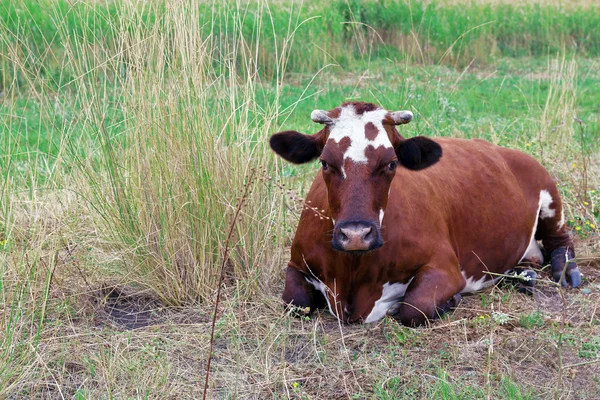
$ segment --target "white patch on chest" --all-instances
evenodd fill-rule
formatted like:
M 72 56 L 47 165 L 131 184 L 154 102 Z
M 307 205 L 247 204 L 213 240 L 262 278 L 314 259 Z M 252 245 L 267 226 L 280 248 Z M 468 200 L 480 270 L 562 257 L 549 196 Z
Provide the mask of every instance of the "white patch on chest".
M 551 218 L 555 216 L 555 210 L 549 207 L 553 200 L 551 194 L 546 190 L 541 190 L 538 204 L 538 208 L 528 247 L 518 263 L 519 264 L 525 259 L 541 263 L 543 260 L 543 256 L 535 238 L 538 222 L 538 215 L 540 219 Z
M 364 322 L 367 323 L 375 322 L 383 318 L 389 308 L 400 300 L 404 295 L 409 285 L 413 279 L 412 276 L 407 283 L 395 283 L 391 284 L 388 282 L 383 285 L 381 297 L 375 303 L 370 313 L 367 317 Z
M 379 218 L 380 226 L 381 226 L 383 218 L 384 218 L 384 210 L 382 209 L 381 208 L 379 214 Z
M 305 279 L 308 283 L 312 285 L 315 289 L 320 291 L 326 299 L 329 310 L 329 311 L 333 316 L 337 318 L 337 315 L 333 312 L 329 299 L 328 292 L 327 294 L 328 289 L 326 285 L 321 281 L 317 279 L 310 277 L 306 276 Z
M 328 139 L 338 143 L 345 138 L 350 138 L 350 145 L 344 153 L 343 160 L 349 159 L 357 163 L 367 163 L 367 157 L 365 152 L 368 146 L 372 146 L 376 149 L 382 146 L 390 149 L 392 145 L 382 123 L 389 111 L 382 109 L 366 112 L 360 115 L 356 114 L 353 106 L 349 105 L 342 109 L 339 117 L 335 120 Z M 378 133 L 373 140 L 367 138 L 365 132 L 365 128 L 368 123 L 373 123 Z M 345 171 L 343 171 L 344 176 L 345 178 Z

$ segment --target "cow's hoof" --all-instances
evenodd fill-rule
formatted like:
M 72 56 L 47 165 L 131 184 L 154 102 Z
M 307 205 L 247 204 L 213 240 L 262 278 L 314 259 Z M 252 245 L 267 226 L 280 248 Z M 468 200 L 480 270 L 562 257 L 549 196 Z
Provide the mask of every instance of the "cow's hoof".
M 553 277 L 556 282 L 560 282 L 563 287 L 570 286 L 574 288 L 578 287 L 581 283 L 581 274 L 574 260 L 575 257 L 573 249 L 564 247 L 560 247 L 552 251 L 550 261 Z
M 515 275 L 511 278 L 516 284 L 517 292 L 529 295 L 534 295 L 534 289 L 537 278 L 537 274 L 534 270 L 528 269 L 522 269 L 516 268 L 514 274 Z

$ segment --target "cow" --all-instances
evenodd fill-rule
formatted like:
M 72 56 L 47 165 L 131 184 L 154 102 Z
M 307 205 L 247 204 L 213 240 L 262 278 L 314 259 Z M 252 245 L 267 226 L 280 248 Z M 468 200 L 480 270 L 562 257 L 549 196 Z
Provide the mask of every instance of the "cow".
M 553 178 L 533 157 L 516 150 L 500 147 L 480 139 L 402 137 L 396 127 L 411 121 L 414 115 L 409 111 L 389 112 L 373 103 L 348 102 L 330 111 L 314 110 L 310 118 L 324 127 L 312 136 L 289 130 L 277 133 L 270 137 L 270 148 L 288 162 L 300 164 L 319 159 L 321 166 L 308 193 L 292 245 L 282 298 L 287 305 L 309 313 L 318 308 L 327 306 L 331 314 L 347 323 L 378 321 L 388 315 L 409 326 L 422 325 L 457 306 L 462 293 L 474 292 L 494 284 L 500 276 L 518 268 L 526 278 L 536 278 L 527 265 L 540 265 L 545 261 L 538 240 L 549 260 L 553 278 L 563 286 L 579 287 L 582 278 L 575 262 L 574 244 L 567 229 L 561 199 Z

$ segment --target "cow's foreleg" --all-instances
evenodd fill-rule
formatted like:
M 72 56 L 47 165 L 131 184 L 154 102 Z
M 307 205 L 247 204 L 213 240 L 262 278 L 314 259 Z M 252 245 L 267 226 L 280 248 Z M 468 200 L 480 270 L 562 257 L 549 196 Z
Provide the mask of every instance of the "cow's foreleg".
M 446 312 L 457 306 L 461 298 L 459 293 L 465 285 L 465 281 L 457 265 L 450 270 L 444 269 L 429 265 L 420 268 L 417 272 L 407 291 L 403 300 L 389 310 L 387 314 L 398 320 L 403 324 L 409 326 L 418 326 L 423 324 L 429 319 L 433 319 L 438 318 Z
M 294 315 L 301 316 L 310 314 L 312 311 L 325 305 L 325 299 L 321 292 L 315 289 L 316 288 L 307 281 L 307 275 L 291 265 L 288 265 L 286 272 L 286 280 L 282 298 L 285 303 L 286 307 L 292 307 Z

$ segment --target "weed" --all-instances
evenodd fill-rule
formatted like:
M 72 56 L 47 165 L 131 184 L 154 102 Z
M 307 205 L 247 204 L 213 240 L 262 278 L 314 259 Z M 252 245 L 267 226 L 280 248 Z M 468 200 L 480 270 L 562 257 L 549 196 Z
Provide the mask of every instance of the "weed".
M 384 333 L 390 345 L 396 345 L 403 346 L 412 344 L 418 337 L 418 333 L 415 332 L 415 330 L 404 326 L 400 324 L 396 321 L 388 318 L 386 320 L 386 327 L 389 328 L 385 330 Z
M 538 311 L 536 312 L 522 315 L 519 319 L 519 325 L 526 329 L 537 329 L 544 326 L 544 316 Z
M 600 337 L 593 337 L 586 340 L 581 344 L 581 348 L 578 355 L 583 358 L 598 359 L 600 356 Z
M 533 398 L 527 389 L 521 387 L 509 377 L 505 376 L 502 376 L 500 384 L 500 394 L 502 398 L 518 400 L 523 400 Z

